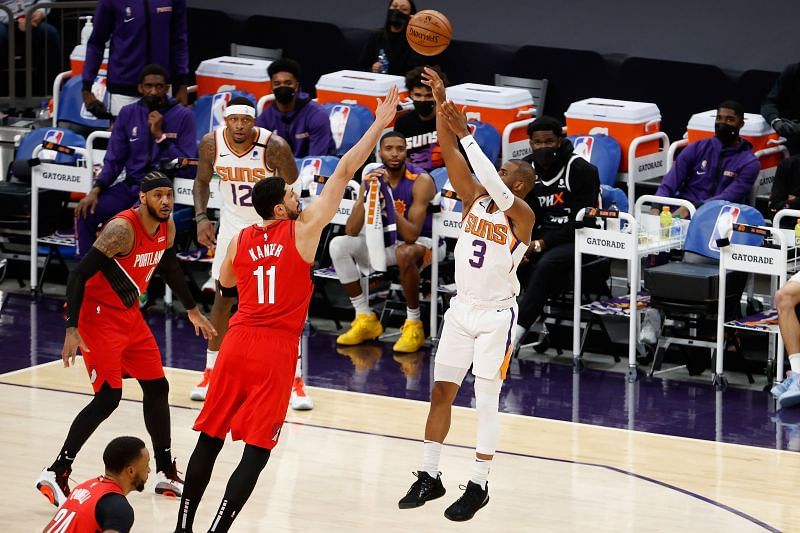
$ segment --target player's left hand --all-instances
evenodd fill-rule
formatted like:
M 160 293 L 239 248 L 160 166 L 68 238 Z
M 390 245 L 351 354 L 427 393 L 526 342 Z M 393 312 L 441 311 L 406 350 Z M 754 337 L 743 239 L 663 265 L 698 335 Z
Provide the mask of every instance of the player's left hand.
M 463 110 L 458 108 L 455 103 L 451 101 L 443 102 L 439 108 L 439 112 L 450 130 L 460 138 L 465 137 L 470 134 L 466 116 Z
M 65 339 L 61 354 L 65 369 L 75 364 L 77 350 L 79 346 L 83 354 L 89 351 L 81 337 L 76 327 L 69 327 L 66 331 Z
M 217 331 L 208 319 L 200 312 L 198 307 L 195 307 L 187 312 L 189 320 L 191 321 L 194 326 L 196 335 L 198 335 L 202 332 L 204 339 L 208 340 L 217 335 Z

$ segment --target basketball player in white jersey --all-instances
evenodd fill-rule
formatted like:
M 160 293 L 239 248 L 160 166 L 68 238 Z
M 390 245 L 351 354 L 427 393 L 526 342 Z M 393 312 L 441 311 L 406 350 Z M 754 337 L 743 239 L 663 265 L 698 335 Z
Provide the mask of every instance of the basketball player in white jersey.
M 193 190 L 198 243 L 217 250 L 212 265 L 212 277 L 217 285 L 210 318 L 220 334 L 208 343 L 206 366 L 202 380 L 190 393 L 191 400 L 204 401 L 219 348 L 228 326 L 228 321 L 235 298 L 222 296 L 217 282 L 226 250 L 230 241 L 245 227 L 262 221 L 252 205 L 251 197 L 254 184 L 264 178 L 277 175 L 291 185 L 298 178 L 298 170 L 292 152 L 286 141 L 268 130 L 255 126 L 255 107 L 247 98 L 237 97 L 229 102 L 224 112 L 225 125 L 205 135 L 200 142 L 198 168 Z M 222 203 L 219 232 L 215 237 L 214 227 L 206 214 L 212 176 L 219 177 L 219 193 Z M 297 373 L 290 403 L 294 409 L 313 409 L 313 403 L 304 390 L 298 351 Z
M 463 203 L 462 225 L 455 249 L 456 294 L 444 318 L 444 325 L 434 363 L 434 383 L 426 426 L 422 466 L 416 474 L 417 479 L 399 503 L 401 509 L 418 507 L 445 494 L 439 471 L 439 459 L 443 442 L 449 430 L 452 404 L 468 369 L 472 365 L 478 423 L 476 457 L 471 477 L 462 496 L 445 510 L 445 517 L 455 521 L 468 520 L 489 501 L 487 477 L 499 438 L 499 397 L 512 349 L 511 336 L 516 324 L 519 287 L 516 270 L 529 245 L 535 216 L 523 199 L 535 183 L 535 172 L 529 163 L 519 160 L 509 160 L 497 171 L 469 133 L 466 119 L 453 103 L 445 100 L 444 84 L 435 71 L 425 67 L 424 82 L 432 88 L 437 110 L 437 134 L 450 181 Z M 478 179 L 473 178 L 468 165 L 457 148 L 457 135 Z

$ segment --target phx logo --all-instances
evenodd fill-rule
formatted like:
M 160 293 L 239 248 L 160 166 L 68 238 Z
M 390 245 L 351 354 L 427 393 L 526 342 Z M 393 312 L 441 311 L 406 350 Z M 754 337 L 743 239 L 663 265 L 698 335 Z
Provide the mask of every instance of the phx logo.
M 351 110 L 350 106 L 344 105 L 335 105 L 331 110 L 329 116 L 332 134 L 335 144 L 337 150 L 341 147 L 344 137 L 347 124 Z
M 212 131 L 220 125 L 224 123 L 224 119 L 223 114 L 232 97 L 231 92 L 223 92 L 212 95 L 211 112 L 209 118 L 209 131 Z

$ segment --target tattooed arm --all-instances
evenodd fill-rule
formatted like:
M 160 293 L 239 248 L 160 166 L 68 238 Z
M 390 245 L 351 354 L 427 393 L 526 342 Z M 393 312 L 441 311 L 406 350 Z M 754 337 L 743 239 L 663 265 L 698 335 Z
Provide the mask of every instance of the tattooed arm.
M 197 226 L 197 240 L 199 244 L 211 248 L 216 244 L 216 239 L 214 227 L 207 215 L 207 207 L 210 196 L 210 183 L 213 173 L 213 166 L 216 153 L 216 144 L 213 130 L 203 136 L 198 149 L 199 155 L 198 167 L 193 186 L 193 193 L 195 213 L 195 219 Z
M 269 167 L 276 169 L 277 175 L 283 178 L 287 184 L 293 184 L 296 180 L 298 176 L 298 168 L 293 154 L 287 142 L 278 135 L 273 133 L 269 138 L 266 155 L 266 161 Z
M 77 348 L 81 347 L 82 351 L 88 351 L 78 332 L 79 315 L 83 300 L 86 284 L 91 278 L 110 264 L 113 257 L 119 255 L 126 255 L 132 250 L 134 243 L 134 232 L 130 223 L 124 219 L 115 218 L 108 222 L 91 249 L 74 270 L 70 273 L 67 284 L 66 336 L 62 352 L 62 358 L 66 367 L 75 362 Z

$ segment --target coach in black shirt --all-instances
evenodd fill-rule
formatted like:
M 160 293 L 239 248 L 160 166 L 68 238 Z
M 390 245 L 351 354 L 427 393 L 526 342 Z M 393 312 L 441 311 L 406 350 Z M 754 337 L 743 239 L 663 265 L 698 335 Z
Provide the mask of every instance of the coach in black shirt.
M 574 153 L 572 143 L 563 136 L 561 123 L 552 117 L 542 116 L 528 126 L 528 133 L 533 153 L 524 159 L 534 165 L 537 176 L 536 184 L 525 199 L 534 211 L 536 218 L 531 245 L 518 271 L 518 276 L 525 290 L 519 303 L 519 318 L 514 337 L 515 346 L 541 314 L 548 297 L 562 291 L 569 286 L 571 272 L 574 264 L 574 218 L 580 209 L 598 205 L 600 185 L 598 171 L 595 166 Z

